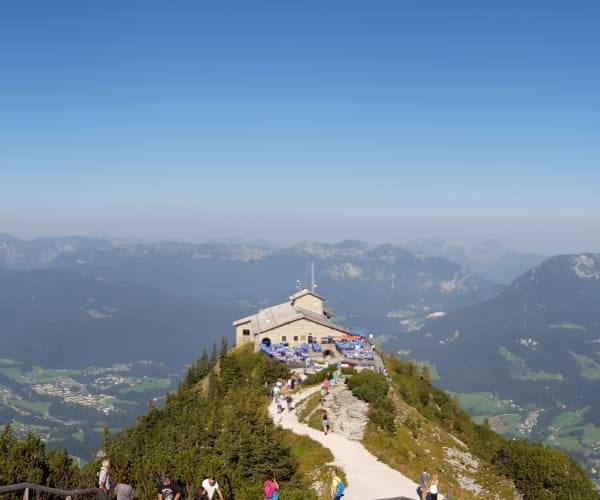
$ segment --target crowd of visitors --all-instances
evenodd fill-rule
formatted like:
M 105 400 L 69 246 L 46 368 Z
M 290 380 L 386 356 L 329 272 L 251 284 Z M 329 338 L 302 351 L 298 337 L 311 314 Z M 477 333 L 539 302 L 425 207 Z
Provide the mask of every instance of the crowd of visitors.
M 285 384 L 284 381 L 280 379 L 272 386 L 271 393 L 272 397 L 277 407 L 277 412 L 281 414 L 284 410 L 283 402 L 285 401 L 288 411 L 292 411 L 294 409 L 292 392 L 296 387 L 300 393 L 302 390 L 302 379 L 299 373 L 294 372 Z
M 108 498 L 112 491 L 116 496 L 116 500 L 131 500 L 134 496 L 134 490 L 130 484 L 128 475 L 125 472 L 121 477 L 120 482 L 113 486 L 110 481 L 110 461 L 105 459 L 97 476 L 98 498 Z M 184 495 L 184 489 L 180 481 L 173 481 L 168 474 L 161 476 L 158 485 L 157 494 L 158 500 L 180 500 Z M 200 489 L 194 493 L 194 500 L 212 500 L 218 497 L 219 500 L 225 500 L 215 476 L 210 476 L 203 481 Z M 268 497 L 276 499 L 278 497 Z

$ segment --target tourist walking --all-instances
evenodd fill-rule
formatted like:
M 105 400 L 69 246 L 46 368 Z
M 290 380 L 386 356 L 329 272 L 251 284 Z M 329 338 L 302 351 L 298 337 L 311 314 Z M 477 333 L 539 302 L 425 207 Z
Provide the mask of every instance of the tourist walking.
M 438 481 L 437 474 L 434 474 L 432 478 L 431 482 L 429 486 L 429 492 L 431 500 L 437 500 L 438 496 L 438 492 L 439 486 Z
M 326 410 L 322 410 L 322 425 L 324 433 L 324 435 L 327 435 L 329 428 L 329 422 L 327 412 Z
M 269 474 L 264 484 L 264 500 L 279 500 L 279 486 L 275 479 L 273 474 Z
M 206 489 L 207 495 L 209 500 L 213 499 L 216 492 L 220 500 L 223 500 L 223 496 L 220 489 L 218 482 L 216 480 L 215 476 L 211 476 L 203 481 L 202 486 Z
M 166 475 L 161 477 L 161 481 L 158 488 L 158 500 L 179 500 L 181 497 L 181 489 L 179 485 L 171 480 L 170 476 Z
M 127 474 L 123 474 L 119 483 L 116 484 L 114 491 L 116 494 L 116 500 L 130 500 L 133 496 L 133 489 L 129 483 L 129 479 Z
M 284 410 L 282 404 L 281 398 L 278 393 L 275 397 L 275 403 L 277 407 L 277 413 L 282 413 Z
M 111 487 L 109 469 L 110 471 L 110 460 L 106 459 L 102 461 L 101 468 L 98 475 L 98 482 L 97 486 L 100 490 L 98 496 L 99 500 L 108 500 L 109 491 Z
M 206 489 L 203 487 L 202 486 L 194 496 L 194 500 L 209 500 L 208 497 L 208 495 Z
M 417 489 L 417 493 L 420 500 L 425 500 L 426 495 L 426 491 L 428 484 L 429 480 L 429 476 L 426 468 L 424 468 L 421 474 L 419 487 Z
M 325 405 L 326 391 L 325 387 L 322 386 L 320 390 L 320 402 L 321 406 L 323 406 Z
M 331 494 L 331 500 L 340 500 L 344 494 L 345 487 L 341 480 L 337 475 L 337 469 L 332 469 L 330 474 L 332 479 L 331 482 L 330 492 Z

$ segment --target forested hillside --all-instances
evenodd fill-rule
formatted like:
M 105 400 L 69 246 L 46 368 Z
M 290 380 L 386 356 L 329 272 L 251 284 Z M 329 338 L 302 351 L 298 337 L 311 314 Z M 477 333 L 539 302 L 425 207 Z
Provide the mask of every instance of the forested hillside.
M 227 343 L 223 343 L 220 356 L 213 355 L 209 358 L 205 353 L 190 371 L 176 394 L 170 395 L 164 410 L 152 409 L 133 426 L 117 437 L 108 439 L 103 448 L 118 470 L 127 471 L 136 484 L 139 497 L 152 498 L 155 494 L 157 477 L 166 472 L 187 486 L 190 494 L 198 489 L 203 479 L 215 474 L 226 499 L 247 499 L 260 498 L 264 479 L 267 473 L 274 473 L 287 499 L 309 499 L 317 496 L 310 494 L 310 484 L 299 456 L 298 446 L 308 455 L 319 451 L 288 432 L 276 427 L 268 415 L 269 391 L 267 385 L 288 374 L 286 366 L 254 353 L 247 347 L 226 354 Z M 333 457 L 321 457 L 322 465 Z
M 267 473 L 275 473 L 287 500 L 314 499 L 320 498 L 312 486 L 324 482 L 333 456 L 318 444 L 275 426 L 267 411 L 270 399 L 268 385 L 289 373 L 284 365 L 252 352 L 250 345 L 229 351 L 224 340 L 219 353 L 215 345 L 210 356 L 205 352 L 189 370 L 176 393 L 169 395 L 164 409 L 152 408 L 134 426 L 117 434 L 107 433 L 102 455 L 111 458 L 114 478 L 127 471 L 139 498 L 155 498 L 158 477 L 167 472 L 187 487 L 190 496 L 207 476 L 215 474 L 227 500 L 252 500 L 262 497 L 262 483 Z M 503 481 L 513 482 L 526 499 L 599 498 L 591 482 L 576 461 L 558 451 L 521 441 L 507 441 L 484 425 L 475 424 L 451 397 L 431 385 L 427 370 L 392 357 L 385 359 L 392 385 L 391 390 L 382 375 L 371 373 L 349 374 L 349 385 L 357 397 L 367 400 L 371 407 L 370 423 L 364 439 L 365 446 L 383 461 L 413 478 L 426 461 L 435 467 L 448 485 L 453 477 L 431 444 L 446 434 L 466 449 L 493 478 L 488 484 L 499 484 Z M 98 458 L 79 471 L 70 463 L 68 455 L 54 451 L 46 453 L 43 442 L 32 436 L 20 444 L 7 427 L 0 438 L 0 480 L 3 484 L 30 482 L 60 487 L 88 487 L 93 484 Z M 455 481 L 453 498 L 472 498 L 477 497 Z M 497 493 L 502 498 L 513 498 L 514 494 Z

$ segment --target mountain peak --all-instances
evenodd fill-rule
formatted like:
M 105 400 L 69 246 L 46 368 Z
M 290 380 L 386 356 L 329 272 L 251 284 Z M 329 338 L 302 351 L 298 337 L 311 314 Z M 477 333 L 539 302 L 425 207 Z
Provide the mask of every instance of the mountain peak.
M 578 277 L 582 279 L 600 279 L 600 256 L 597 254 L 581 254 L 571 256 L 569 260 L 570 262 L 571 268 Z

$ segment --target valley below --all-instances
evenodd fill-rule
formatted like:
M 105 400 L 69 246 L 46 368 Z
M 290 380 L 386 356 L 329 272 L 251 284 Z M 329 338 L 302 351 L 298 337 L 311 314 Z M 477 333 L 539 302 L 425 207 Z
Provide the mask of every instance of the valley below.
M 465 410 L 480 422 L 485 420 L 503 436 L 552 446 L 567 452 L 586 468 L 591 478 L 600 486 L 600 396 L 596 388 L 600 375 L 600 318 L 597 307 L 600 296 L 600 254 L 561 255 L 541 260 L 541 256 L 520 256 L 517 270 L 514 252 L 496 260 L 492 270 L 462 256 L 457 262 L 422 244 L 409 246 L 412 250 L 348 240 L 334 245 L 308 242 L 280 249 L 248 245 L 159 243 L 144 244 L 76 239 L 28 242 L 0 235 L 0 331 L 3 340 L 0 361 L 0 425 L 8 424 L 22 438 L 30 431 L 43 438 L 48 447 L 66 449 L 82 463 L 88 461 L 103 441 L 105 429 L 115 432 L 129 427 L 153 405 L 161 407 L 167 392 L 176 390 L 194 356 L 221 337 L 232 335 L 232 322 L 285 299 L 310 277 L 316 280 L 335 324 L 366 332 L 383 351 L 427 367 L 432 384 L 455 395 Z M 104 349 L 90 348 L 96 338 L 111 346 L 107 361 Z M 502 266 L 502 284 L 489 281 Z M 485 277 L 472 273 L 476 267 Z
M 101 366 L 92 366 L 81 369 L 51 369 L 16 360 L 0 359 L 0 423 L 3 427 L 9 424 L 16 435 L 22 439 L 30 432 L 42 438 L 49 448 L 65 449 L 82 465 L 91 459 L 102 443 L 105 429 L 114 432 L 134 424 L 138 416 L 147 413 L 149 405 L 163 406 L 167 391 L 176 389 L 186 370 L 185 366 L 174 367 L 158 362 L 145 360 Z
M 480 393 L 452 393 L 458 400 L 463 408 L 479 423 L 487 419 L 491 428 L 507 438 L 524 439 L 560 449 L 572 456 L 587 469 L 588 473 L 597 486 L 600 486 L 600 428 L 592 419 L 591 409 L 589 405 L 575 406 L 567 406 L 558 402 L 551 406 L 544 406 L 531 401 L 516 401 L 512 399 L 506 399 L 496 394 L 482 392 Z

